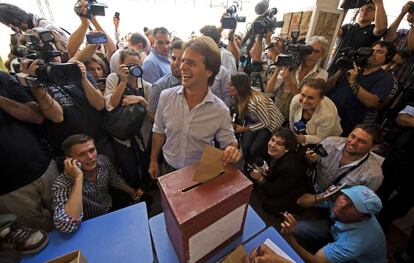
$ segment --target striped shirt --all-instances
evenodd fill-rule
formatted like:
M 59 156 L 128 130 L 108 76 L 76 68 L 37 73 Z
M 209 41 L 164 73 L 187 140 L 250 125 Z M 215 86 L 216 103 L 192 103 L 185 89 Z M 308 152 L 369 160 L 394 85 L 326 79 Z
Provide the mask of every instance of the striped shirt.
M 252 119 L 255 123 L 250 125 L 249 128 L 252 131 L 256 131 L 261 129 L 266 128 L 271 132 L 272 132 L 277 128 L 281 126 L 285 119 L 283 115 L 276 106 L 274 102 L 266 95 L 262 93 L 259 93 L 260 95 L 254 98 L 250 98 L 248 104 L 248 109 L 247 113 L 248 117 Z
M 90 180 L 84 177 L 83 182 L 82 195 L 83 193 L 83 211 L 80 218 L 73 218 L 65 212 L 64 206 L 68 200 L 70 195 L 73 182 L 73 177 L 62 172 L 56 179 L 52 186 L 53 196 L 54 220 L 55 227 L 60 231 L 69 233 L 75 231 L 80 225 L 82 219 L 88 219 L 105 214 L 108 212 L 112 205 L 112 199 L 108 192 L 108 184 L 118 189 L 124 188 L 126 184 L 125 182 L 115 171 L 109 160 L 109 158 L 103 155 L 97 155 L 97 175 L 96 180 Z

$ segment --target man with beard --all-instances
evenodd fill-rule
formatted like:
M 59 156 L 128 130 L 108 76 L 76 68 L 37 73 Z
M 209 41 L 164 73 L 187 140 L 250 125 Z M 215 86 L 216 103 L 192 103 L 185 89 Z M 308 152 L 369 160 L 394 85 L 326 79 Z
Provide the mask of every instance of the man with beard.
M 378 41 L 371 46 L 372 50 L 372 55 L 368 58 L 365 66 L 361 68 L 354 63 L 354 68 L 346 72 L 342 70 L 338 70 L 332 78 L 328 80 L 328 88 L 333 88 L 330 97 L 337 107 L 343 130 L 342 136 L 347 136 L 357 124 L 362 123 L 373 124 L 374 120 L 371 118 L 366 118 L 366 116 L 372 116 L 386 99 L 393 86 L 393 77 L 391 73 L 383 70 L 382 66 L 390 62 L 394 56 L 395 48 L 391 42 L 383 41 Z
M 364 185 L 375 191 L 379 188 L 383 180 L 383 175 L 381 167 L 384 158 L 370 151 L 373 146 L 378 143 L 380 135 L 378 128 L 368 125 L 361 124 L 356 126 L 347 138 L 337 137 L 329 137 L 323 140 L 321 144 L 327 152 L 327 156 L 323 157 L 311 150 L 306 153 L 306 159 L 315 166 L 315 177 L 314 182 L 315 192 L 319 193 L 324 191 L 333 185 L 344 184 L 351 186 L 354 185 Z M 323 195 L 306 193 L 298 199 L 298 205 L 305 207 L 311 207 L 322 201 L 326 200 Z

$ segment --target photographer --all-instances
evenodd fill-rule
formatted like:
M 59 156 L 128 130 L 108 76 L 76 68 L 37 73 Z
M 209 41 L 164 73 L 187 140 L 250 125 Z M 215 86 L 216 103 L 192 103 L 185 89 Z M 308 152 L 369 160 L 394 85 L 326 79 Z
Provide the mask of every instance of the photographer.
M 142 69 L 141 76 L 137 75 L 132 71 L 132 67 L 140 66 L 141 63 L 138 52 L 131 48 L 125 48 L 120 53 L 120 59 L 119 74 L 111 73 L 107 79 L 105 93 L 105 99 L 106 109 L 110 112 L 120 106 L 124 107 L 135 104 L 141 104 L 146 108 L 148 104 L 147 99 L 149 95 L 151 85 L 142 79 Z M 144 123 L 140 130 L 130 138 L 124 139 L 113 137 L 112 145 L 115 155 L 116 162 L 121 171 L 121 175 L 126 181 L 130 185 L 135 188 L 143 188 L 144 178 L 140 171 L 140 166 L 145 166 L 143 157 L 147 149 L 147 143 L 149 139 L 151 128 L 151 122 L 148 117 L 145 117 Z M 148 169 L 144 167 L 141 171 L 145 171 Z
M 359 8 L 358 13 L 357 22 L 353 24 L 348 24 L 342 25 L 338 32 L 338 42 L 336 46 L 336 51 L 329 69 L 330 76 L 333 72 L 334 74 L 337 68 L 333 65 L 338 58 L 341 50 L 345 48 L 357 49 L 361 47 L 366 47 L 370 46 L 375 42 L 381 39 L 387 29 L 387 18 L 383 3 L 383 0 L 373 0 L 371 1 L 358 1 L 361 2 L 365 2 L 363 6 Z M 348 8 L 355 8 L 354 6 L 350 7 L 346 5 L 348 1 L 344 1 L 344 8 L 346 12 Z M 375 24 L 371 23 L 375 21 Z
M 378 155 L 370 151 L 373 146 L 378 143 L 380 134 L 377 127 L 366 125 L 357 125 L 347 138 L 337 137 L 329 137 L 320 142 L 325 152 L 324 154 L 319 151 L 312 150 L 306 151 L 306 157 L 311 164 L 314 165 L 314 174 L 310 174 L 314 184 L 315 192 L 319 193 L 323 192 L 333 185 L 343 184 L 350 185 L 364 185 L 375 191 L 380 187 L 383 177 L 381 166 L 384 159 Z M 303 207 L 310 207 L 314 206 L 320 202 L 326 200 L 323 195 L 306 193 L 297 200 L 298 204 Z M 327 155 L 322 158 L 321 155 Z
M 61 53 L 61 59 L 64 63 L 69 59 L 68 54 L 68 39 L 69 35 L 66 31 L 59 27 L 54 25 L 46 19 L 37 17 L 36 15 L 29 13 L 16 6 L 10 4 L 4 3 L 0 3 L 0 22 L 9 27 L 15 32 L 25 32 L 30 29 L 37 28 L 37 27 L 46 28 L 51 31 L 54 37 L 54 43 L 56 47 Z
M 52 82 L 44 83 L 38 85 L 30 86 L 36 100 L 39 104 L 40 110 L 47 120 L 46 125 L 48 133 L 48 139 L 52 147 L 55 156 L 62 156 L 60 145 L 65 138 L 77 132 L 87 132 L 98 142 L 102 139 L 106 138 L 107 135 L 102 126 L 103 120 L 103 115 L 99 112 L 104 109 L 104 98 L 98 89 L 93 86 L 94 80 L 87 73 L 85 66 L 80 61 L 73 61 L 78 65 L 80 72 L 80 81 L 73 84 L 63 85 L 59 85 Z M 36 78 L 40 67 L 44 68 L 44 62 L 41 60 L 23 59 L 20 68 L 22 72 Z M 60 57 L 54 57 L 51 62 L 60 63 Z M 70 72 L 74 75 L 79 74 L 76 72 Z
M 328 81 L 328 90 L 333 88 L 330 97 L 337 107 L 341 121 L 341 125 L 343 129 L 343 136 L 348 135 L 352 130 L 356 124 L 361 123 L 373 124 L 374 120 L 365 118 L 368 114 L 373 114 L 386 99 L 393 86 L 393 78 L 392 73 L 384 71 L 381 67 L 391 61 L 395 52 L 395 48 L 391 42 L 383 41 L 378 41 L 371 46 L 372 50 L 372 55 L 367 58 L 366 62 L 359 66 L 354 62 L 354 68 L 346 72 L 340 69 Z
M 273 133 L 267 145 L 267 153 L 271 159 L 269 171 L 262 171 L 255 169 L 250 172 L 250 177 L 253 178 L 264 192 L 264 198 L 262 202 L 262 206 L 264 211 L 271 215 L 276 216 L 281 212 L 288 211 L 295 213 L 299 213 L 303 211 L 296 203 L 297 198 L 307 192 L 312 188 L 307 179 L 306 174 L 307 165 L 303 157 L 296 151 L 297 145 L 297 141 L 294 134 L 286 128 L 278 127 Z
M 303 82 L 299 93 L 293 97 L 290 107 L 290 115 L 289 122 L 291 130 L 295 132 L 299 143 L 303 145 L 316 144 L 322 140 L 329 136 L 340 136 L 342 132 L 342 129 L 340 125 L 340 119 L 335 105 L 329 98 L 325 96 L 326 84 L 324 80 L 320 79 L 310 79 Z
M 266 92 L 275 94 L 275 101 L 277 106 L 285 117 L 287 120 L 289 117 L 289 109 L 292 98 L 299 93 L 299 88 L 304 80 L 313 79 L 321 79 L 326 80 L 328 76 L 327 72 L 318 65 L 319 60 L 322 59 L 325 52 L 327 41 L 323 36 L 313 36 L 309 41 L 308 45 L 312 46 L 313 50 L 311 54 L 304 57 L 303 61 L 298 68 L 294 69 L 283 68 L 274 71 L 267 84 Z

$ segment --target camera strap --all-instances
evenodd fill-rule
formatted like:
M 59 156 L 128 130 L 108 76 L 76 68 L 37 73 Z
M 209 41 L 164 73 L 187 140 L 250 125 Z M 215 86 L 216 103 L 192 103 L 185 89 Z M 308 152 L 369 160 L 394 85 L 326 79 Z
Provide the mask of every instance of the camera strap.
M 337 185 L 345 176 L 359 167 L 363 164 L 368 160 L 370 154 L 368 153 L 365 158 L 349 169 L 338 176 L 334 181 L 332 185 Z

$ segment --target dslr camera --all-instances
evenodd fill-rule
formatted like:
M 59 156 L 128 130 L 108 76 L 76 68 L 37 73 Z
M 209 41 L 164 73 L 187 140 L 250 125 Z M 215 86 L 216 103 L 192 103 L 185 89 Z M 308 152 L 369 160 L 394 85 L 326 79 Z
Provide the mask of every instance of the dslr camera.
M 274 16 L 278 13 L 277 8 L 272 8 L 268 10 L 262 15 L 263 16 L 257 18 L 256 21 L 253 22 L 252 27 L 254 34 L 258 34 L 263 35 L 269 32 L 273 32 L 276 28 L 281 27 L 279 28 L 283 27 L 283 21 L 276 21 L 276 19 Z
M 291 41 L 286 41 L 284 47 L 284 52 L 278 56 L 277 61 L 273 64 L 279 67 L 283 67 L 291 69 L 297 68 L 302 62 L 306 55 L 310 55 L 313 51 L 313 46 L 305 45 L 303 40 L 299 41 L 298 39 L 300 35 L 300 31 L 291 31 Z
M 34 28 L 25 33 L 26 46 L 18 45 L 11 50 L 12 54 L 18 57 L 19 61 L 24 58 L 36 60 L 36 59 L 40 60 L 36 73 L 36 77 L 33 77 L 26 74 L 17 72 L 16 77 L 22 85 L 30 87 L 36 87 L 42 84 L 54 83 L 58 85 L 65 85 L 77 83 L 81 80 L 82 75 L 78 65 L 73 63 L 59 63 L 51 62 L 53 58 L 60 56 L 62 54 L 53 46 L 54 36 L 50 30 L 43 28 Z
M 348 70 L 354 68 L 353 62 L 354 63 L 355 62 L 358 67 L 363 68 L 365 67 L 368 59 L 372 54 L 372 49 L 368 47 L 362 47 L 356 50 L 352 50 L 351 48 L 345 48 L 341 50 L 335 63 L 336 67 L 341 69 Z
M 237 13 L 237 7 L 240 5 L 236 2 L 232 2 L 234 3 L 229 7 L 226 10 L 227 13 L 225 17 L 223 17 L 221 23 L 223 28 L 226 29 L 235 29 L 237 26 L 237 22 L 246 22 L 246 17 L 244 16 L 238 16 Z
M 95 0 L 87 0 L 87 11 L 85 15 L 82 12 L 82 6 L 81 1 L 79 1 L 75 4 L 74 9 L 75 13 L 79 16 L 85 17 L 89 19 L 93 16 L 105 16 L 105 8 L 109 7 L 105 4 L 101 3 L 99 3 Z
M 320 144 L 317 144 L 310 148 L 310 150 L 311 150 L 320 156 L 324 158 L 324 157 L 328 156 L 328 154 L 326 150 L 323 146 L 323 145 L 319 143 Z

